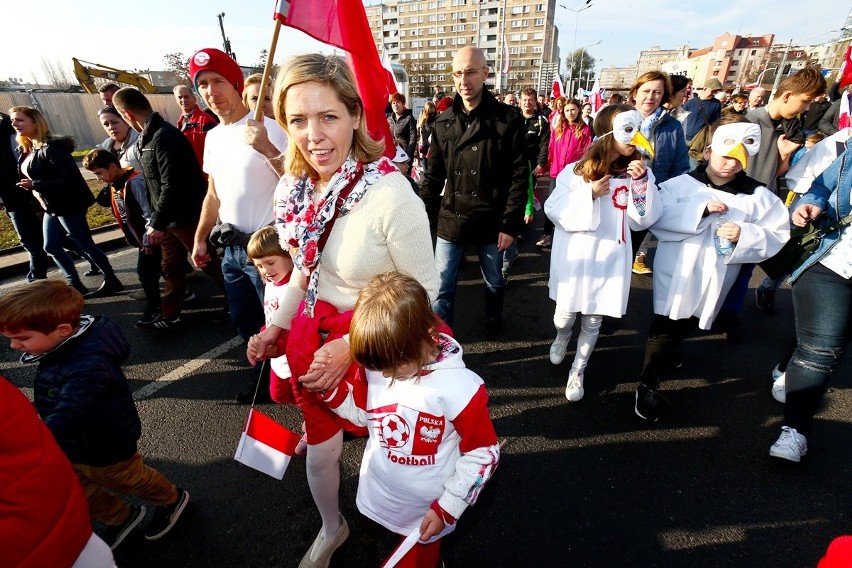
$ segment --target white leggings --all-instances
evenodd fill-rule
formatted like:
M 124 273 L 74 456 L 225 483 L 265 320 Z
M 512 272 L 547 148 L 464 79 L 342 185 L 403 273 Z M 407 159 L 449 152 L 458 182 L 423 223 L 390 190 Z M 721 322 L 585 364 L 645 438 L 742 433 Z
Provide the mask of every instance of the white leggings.
M 581 314 L 580 333 L 577 339 L 577 350 L 571 370 L 584 371 L 598 338 L 603 316 Z M 553 319 L 558 335 L 570 339 L 574 323 L 578 312 L 571 312 L 561 307 L 557 303 Z
M 322 530 L 325 538 L 331 538 L 336 534 L 340 526 L 339 501 L 338 497 L 339 491 L 340 475 L 339 460 L 342 452 L 343 432 L 341 430 L 330 439 L 317 445 L 308 445 L 306 460 L 306 468 L 307 478 L 310 490 L 323 522 Z

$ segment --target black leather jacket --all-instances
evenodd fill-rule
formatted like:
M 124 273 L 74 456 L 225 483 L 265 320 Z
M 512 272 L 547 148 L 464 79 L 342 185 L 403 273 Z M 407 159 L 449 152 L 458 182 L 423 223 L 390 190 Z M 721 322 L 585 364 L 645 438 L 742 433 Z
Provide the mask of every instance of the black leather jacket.
M 154 112 L 148 118 L 139 139 L 140 157 L 152 209 L 151 227 L 158 230 L 197 222 L 200 216 L 201 206 L 207 190 L 207 184 L 190 142 L 175 126 L 165 121 L 159 113 Z
M 483 91 L 481 103 L 469 114 L 464 112 L 461 97 L 456 95 L 453 106 L 438 116 L 435 123 L 428 155 L 427 168 L 420 185 L 420 192 L 431 221 L 437 220 L 438 237 L 460 244 L 494 244 L 500 232 L 516 237 L 522 229 L 525 205 L 527 200 L 529 167 L 525 154 L 526 123 L 518 110 L 497 101 L 491 93 Z

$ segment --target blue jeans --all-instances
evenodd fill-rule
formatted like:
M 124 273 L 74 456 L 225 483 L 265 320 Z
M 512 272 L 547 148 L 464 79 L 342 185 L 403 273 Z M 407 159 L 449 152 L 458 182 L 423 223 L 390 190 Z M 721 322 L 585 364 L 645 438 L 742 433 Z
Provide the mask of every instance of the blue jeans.
M 844 278 L 822 265 L 817 263 L 803 273 L 793 285 L 793 298 L 797 339 L 797 346 L 786 368 L 786 401 L 784 409 L 784 424 L 791 427 L 808 437 L 813 418 L 825 393 L 830 376 L 840 361 L 849 337 L 852 305 L 852 281 Z
M 229 307 L 231 320 L 241 337 L 247 341 L 251 335 L 256 334 L 265 323 L 263 304 L 263 298 L 265 283 L 252 262 L 248 257 L 245 248 L 234 246 L 227 246 L 224 251 L 221 268 L 224 279 L 224 285 Z
M 21 245 L 27 252 L 29 256 L 29 272 L 27 276 L 28 281 L 46 278 L 48 267 L 48 256 L 44 249 L 44 242 L 42 230 L 42 221 L 33 207 L 28 206 L 16 211 L 6 211 L 13 226 L 20 239 Z
M 466 246 L 450 242 L 438 237 L 435 250 L 435 260 L 439 278 L 439 289 L 438 296 L 433 305 L 433 309 L 448 325 L 453 326 L 454 302 L 457 283 L 458 271 Z M 506 282 L 502 275 L 503 254 L 497 250 L 497 243 L 476 246 L 481 270 L 486 287 L 486 319 L 500 319 L 502 311 L 502 300 Z
M 517 244 L 517 242 L 513 242 L 504 252 L 503 250 L 502 270 L 507 273 L 508 273 L 515 261 L 519 255 L 519 250 Z
M 115 278 L 114 271 L 105 253 L 99 249 L 92 239 L 85 212 L 76 214 L 59 216 L 44 215 L 43 220 L 44 248 L 45 252 L 52 257 L 56 264 L 71 283 L 80 281 L 73 259 L 68 255 L 63 246 L 63 239 L 67 233 L 88 256 L 91 260 L 103 273 L 106 280 Z

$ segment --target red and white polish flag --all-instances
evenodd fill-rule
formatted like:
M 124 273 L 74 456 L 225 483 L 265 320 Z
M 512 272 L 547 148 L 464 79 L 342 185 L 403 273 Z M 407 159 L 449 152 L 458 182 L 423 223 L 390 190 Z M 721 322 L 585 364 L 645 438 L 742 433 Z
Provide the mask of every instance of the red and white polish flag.
M 241 436 L 234 458 L 237 461 L 279 480 L 283 477 L 291 458 L 300 439 L 299 435 L 282 426 L 258 410 L 251 408 L 246 426 Z

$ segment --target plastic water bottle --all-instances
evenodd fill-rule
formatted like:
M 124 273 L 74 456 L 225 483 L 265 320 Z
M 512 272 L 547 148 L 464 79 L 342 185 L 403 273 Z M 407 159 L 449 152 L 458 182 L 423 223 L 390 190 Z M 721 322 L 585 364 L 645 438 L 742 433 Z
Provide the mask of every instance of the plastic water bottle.
M 729 239 L 719 236 L 716 232 L 719 228 L 730 221 L 730 217 L 723 215 L 719 215 L 714 224 L 714 238 L 716 251 L 719 256 L 728 256 L 734 251 L 735 243 Z

